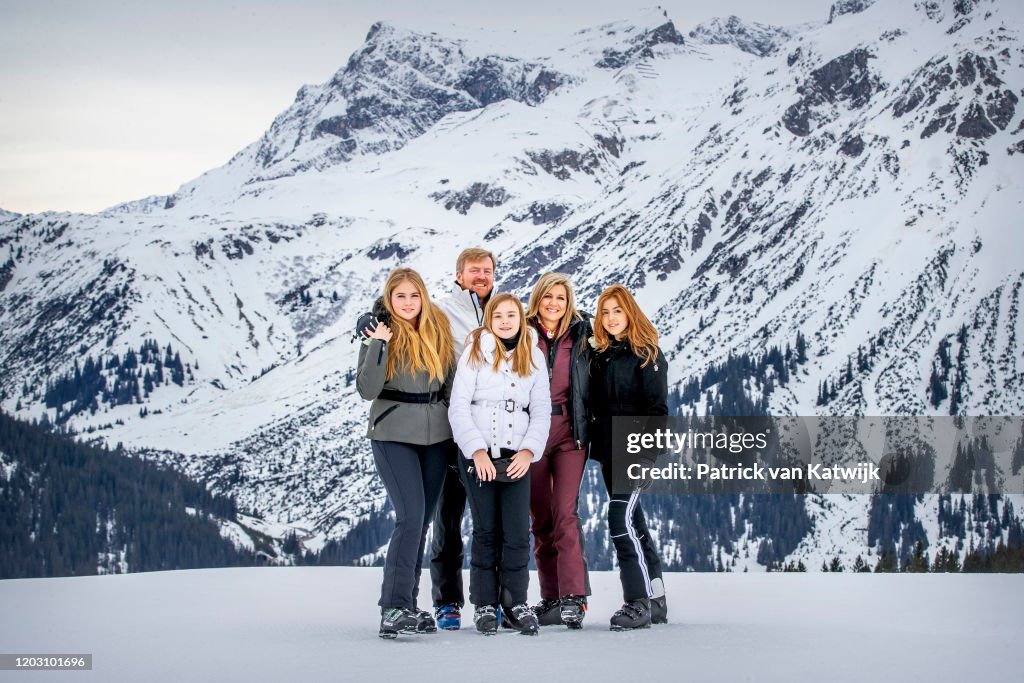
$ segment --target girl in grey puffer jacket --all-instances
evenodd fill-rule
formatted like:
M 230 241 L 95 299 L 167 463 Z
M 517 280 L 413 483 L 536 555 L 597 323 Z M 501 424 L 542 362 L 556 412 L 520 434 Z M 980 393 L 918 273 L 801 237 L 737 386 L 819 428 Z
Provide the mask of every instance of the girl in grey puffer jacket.
M 495 632 L 501 618 L 526 635 L 538 633 L 538 620 L 526 603 L 530 549 L 529 534 L 530 463 L 541 459 L 549 431 L 551 406 L 545 362 L 531 330 L 525 328 L 522 304 L 511 293 L 492 296 L 484 311 L 484 327 L 473 332 L 460 359 L 452 388 L 449 413 L 453 435 L 463 456 L 459 462 L 474 521 L 470 579 L 470 600 L 475 606 L 474 622 L 478 631 L 489 635 Z

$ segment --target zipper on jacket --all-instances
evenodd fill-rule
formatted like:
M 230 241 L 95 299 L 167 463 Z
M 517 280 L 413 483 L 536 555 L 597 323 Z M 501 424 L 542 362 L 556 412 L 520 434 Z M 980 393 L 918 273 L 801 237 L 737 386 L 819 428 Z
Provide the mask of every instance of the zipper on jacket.
M 561 338 L 549 338 L 548 341 L 549 348 L 548 355 L 548 368 L 549 384 L 553 378 L 553 368 L 556 361 L 558 348 Z M 571 374 L 571 366 L 570 368 L 570 376 Z
M 385 350 L 386 342 L 382 341 L 381 346 L 379 350 L 377 361 L 377 365 L 379 366 L 382 362 L 383 352 Z
M 483 308 L 480 304 L 479 295 L 474 291 L 470 290 L 470 296 L 474 309 L 474 313 L 479 326 L 483 326 Z
M 373 425 L 373 429 L 388 415 L 400 406 L 397 404 L 388 408 L 384 411 L 374 420 Z
M 585 325 L 582 325 L 583 320 L 576 320 L 566 333 L 572 335 L 575 331 L 575 337 L 570 347 L 569 386 L 569 400 L 567 404 L 567 412 L 570 424 L 570 434 L 576 437 L 577 425 L 575 411 L 576 382 L 574 368 L 574 363 L 579 363 L 579 357 L 582 353 L 583 345 L 587 343 L 585 332 Z M 583 450 L 582 442 L 576 439 L 577 450 Z M 587 408 L 584 404 L 584 414 Z M 576 349 L 579 344 L 579 350 Z
M 566 404 L 566 411 L 570 424 L 570 432 L 575 436 L 576 427 L 573 408 L 575 399 L 575 385 L 572 356 L 570 356 L 569 375 L 569 399 Z M 577 342 L 586 343 L 586 340 L 580 337 L 581 330 L 576 330 L 581 321 L 576 321 L 571 325 L 565 334 L 572 338 L 573 332 L 577 331 L 576 338 L 570 346 L 570 355 L 577 344 Z M 557 356 L 557 344 L 550 344 L 548 362 L 549 384 L 553 379 L 553 369 Z M 580 450 L 583 448 L 582 443 L 576 439 L 577 449 Z

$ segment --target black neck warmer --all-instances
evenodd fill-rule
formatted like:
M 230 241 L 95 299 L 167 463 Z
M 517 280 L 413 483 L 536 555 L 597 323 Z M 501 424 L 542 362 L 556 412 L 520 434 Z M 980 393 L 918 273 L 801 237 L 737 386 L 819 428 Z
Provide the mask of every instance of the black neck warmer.
M 504 339 L 497 337 L 507 352 L 511 352 L 515 347 L 520 339 L 521 331 L 513 337 L 509 339 Z

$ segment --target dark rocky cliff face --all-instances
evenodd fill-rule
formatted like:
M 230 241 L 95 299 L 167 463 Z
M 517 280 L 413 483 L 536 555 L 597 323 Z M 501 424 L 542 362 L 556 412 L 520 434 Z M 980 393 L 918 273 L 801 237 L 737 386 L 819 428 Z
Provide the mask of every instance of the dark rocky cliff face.
M 845 14 L 853 14 L 862 12 L 874 4 L 874 0 L 840 0 L 831 6 L 828 22 L 831 23 L 838 17 Z
M 672 22 L 668 21 L 663 25 L 645 32 L 633 39 L 632 44 L 624 49 L 615 49 L 609 48 L 604 50 L 602 58 L 595 64 L 601 69 L 620 69 L 636 57 L 649 58 L 653 56 L 652 48 L 658 45 L 668 44 L 682 45 L 686 42 L 683 36 L 676 28 Z
M 1009 61 L 1008 53 L 985 56 L 968 49 L 955 57 L 943 56 L 929 61 L 904 83 L 901 93 L 892 104 L 893 117 L 915 117 L 925 123 L 920 136 L 923 140 L 942 130 L 963 138 L 979 140 L 991 137 L 998 131 L 1007 129 L 1014 116 L 1019 99 L 1000 76 L 999 60 Z
M 698 26 L 688 34 L 690 38 L 710 44 L 730 44 L 748 53 L 763 57 L 774 54 L 783 42 L 790 37 L 790 33 L 783 28 L 752 22 L 746 22 L 734 15 L 724 19 L 715 19 Z
M 822 109 L 824 105 L 843 103 L 853 109 L 860 109 L 868 104 L 873 95 L 885 87 L 880 79 L 870 68 L 869 61 L 874 57 L 867 49 L 857 48 L 813 70 L 798 91 L 804 97 L 787 109 L 783 117 L 783 124 L 794 135 L 807 136 L 816 125 L 831 118 L 830 114 Z

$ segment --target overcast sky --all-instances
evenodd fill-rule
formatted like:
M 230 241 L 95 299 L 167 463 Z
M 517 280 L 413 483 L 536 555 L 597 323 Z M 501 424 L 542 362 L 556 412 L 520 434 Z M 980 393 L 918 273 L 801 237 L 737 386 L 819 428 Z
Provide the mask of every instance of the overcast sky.
M 352 1 L 302 0 L 286 3 L 257 0 L 187 0 L 151 2 L 147 0 L 0 0 L 0 208 L 26 213 L 47 210 L 92 211 L 153 194 L 167 194 L 204 171 L 220 165 L 263 133 L 276 114 L 288 107 L 301 84 L 325 82 L 362 43 L 368 28 L 377 20 L 390 20 L 409 26 L 447 22 L 473 27 L 513 26 L 521 31 L 554 24 L 575 30 L 615 19 L 627 19 L 634 8 L 658 5 L 650 0 L 525 0 L 498 2 L 399 0 Z M 831 0 L 714 0 L 668 0 L 660 3 L 682 33 L 713 16 L 738 15 L 748 20 L 785 25 L 827 18 Z

